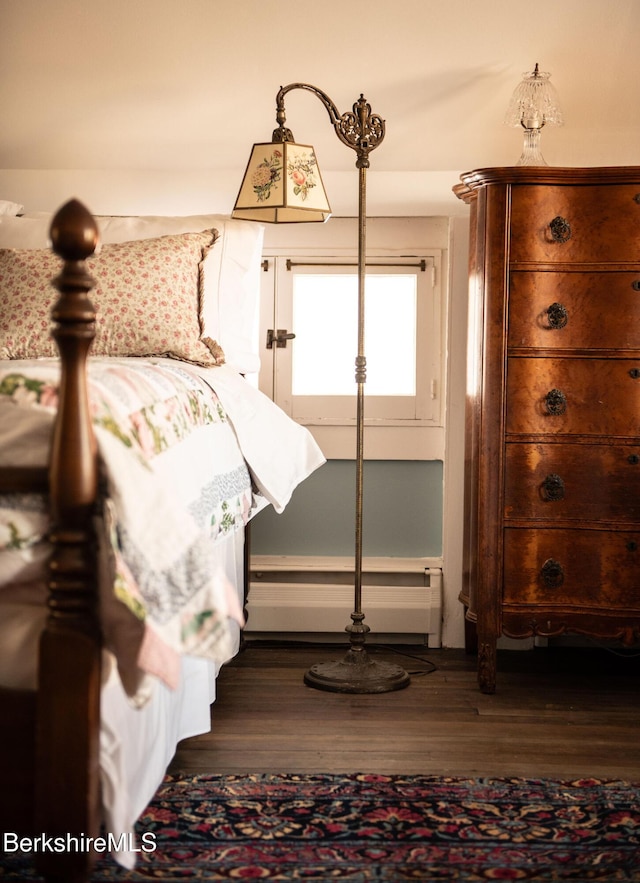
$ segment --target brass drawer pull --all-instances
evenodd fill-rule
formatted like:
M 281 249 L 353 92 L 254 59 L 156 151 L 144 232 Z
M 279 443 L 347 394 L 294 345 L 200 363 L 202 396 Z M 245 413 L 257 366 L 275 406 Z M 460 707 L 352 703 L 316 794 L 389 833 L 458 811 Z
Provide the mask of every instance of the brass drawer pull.
M 546 586 L 554 588 L 562 585 L 564 581 L 564 572 L 560 563 L 550 557 L 544 564 L 541 569 L 540 574 L 543 582 Z
M 545 501 L 554 502 L 564 499 L 565 495 L 565 487 L 563 479 L 558 475 L 553 473 L 546 476 L 541 485 L 542 496 Z
M 567 242 L 571 237 L 572 233 L 570 225 L 566 219 L 558 216 L 552 220 L 549 225 L 553 241 L 561 243 Z
M 560 329 L 566 326 L 568 321 L 568 313 L 565 306 L 556 302 L 547 307 L 547 312 L 549 327 L 553 329 Z
M 565 413 L 567 408 L 567 402 L 566 397 L 562 391 L 554 388 L 545 395 L 544 401 L 548 414 L 553 415 L 561 415 Z

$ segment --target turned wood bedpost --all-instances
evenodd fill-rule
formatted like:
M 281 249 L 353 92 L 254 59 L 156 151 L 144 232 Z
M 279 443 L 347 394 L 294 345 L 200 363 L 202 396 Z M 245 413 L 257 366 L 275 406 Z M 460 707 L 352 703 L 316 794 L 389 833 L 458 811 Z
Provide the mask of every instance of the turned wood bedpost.
M 59 348 L 61 368 L 58 409 L 54 426 L 49 472 L 52 554 L 50 558 L 48 616 L 40 645 L 37 741 L 36 830 L 53 836 L 97 836 L 100 824 L 99 779 L 99 739 L 101 642 L 98 615 L 97 549 L 93 521 L 98 490 L 98 463 L 87 390 L 87 358 L 95 333 L 95 310 L 87 295 L 95 283 L 85 267 L 85 259 L 92 255 L 98 243 L 98 229 L 92 215 L 75 199 L 64 205 L 51 221 L 52 250 L 63 259 L 62 273 L 52 282 L 60 295 L 52 310 L 52 334 Z M 84 879 L 92 857 L 83 851 L 40 856 L 40 870 L 51 880 L 75 881 Z

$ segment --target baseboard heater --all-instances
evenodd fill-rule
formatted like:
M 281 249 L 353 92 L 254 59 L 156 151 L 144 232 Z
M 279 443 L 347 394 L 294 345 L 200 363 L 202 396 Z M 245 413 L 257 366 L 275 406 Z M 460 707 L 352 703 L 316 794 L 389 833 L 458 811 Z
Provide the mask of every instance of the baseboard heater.
M 344 627 L 349 624 L 354 601 L 353 562 L 340 558 L 301 558 L 285 556 L 252 556 L 250 569 L 248 615 L 246 630 L 247 636 L 270 635 L 300 637 L 302 632 L 311 635 L 338 635 L 344 640 Z M 365 621 L 371 630 L 372 641 L 379 635 L 386 640 L 403 636 L 421 636 L 430 647 L 440 647 L 442 627 L 442 567 L 439 559 L 364 558 L 363 562 L 362 591 Z

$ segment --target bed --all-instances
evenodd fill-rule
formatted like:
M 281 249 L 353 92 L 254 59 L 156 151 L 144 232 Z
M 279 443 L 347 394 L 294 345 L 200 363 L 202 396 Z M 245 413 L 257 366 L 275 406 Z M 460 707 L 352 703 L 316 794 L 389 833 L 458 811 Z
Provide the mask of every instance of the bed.
M 18 214 L 20 207 L 0 202 L 0 716 L 1 825 L 8 851 L 23 847 L 35 853 L 39 870 L 48 881 L 86 881 L 96 854 L 108 850 L 122 867 L 132 868 L 141 845 L 134 836 L 135 822 L 154 794 L 181 739 L 208 731 L 218 669 L 238 652 L 246 600 L 246 530 L 251 518 L 268 504 L 282 512 L 297 485 L 325 461 L 309 433 L 291 421 L 244 377 L 259 366 L 253 343 L 261 249 L 261 228 L 218 216 L 94 218 L 82 204 L 72 199 L 53 216 Z

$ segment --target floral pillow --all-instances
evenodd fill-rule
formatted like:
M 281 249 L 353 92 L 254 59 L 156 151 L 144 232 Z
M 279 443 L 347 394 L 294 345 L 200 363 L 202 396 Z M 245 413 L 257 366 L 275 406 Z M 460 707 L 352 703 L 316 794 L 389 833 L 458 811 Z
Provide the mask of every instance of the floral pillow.
M 217 236 L 215 229 L 198 232 L 106 245 L 88 261 L 88 268 L 96 283 L 89 296 L 97 311 L 96 335 L 91 351 L 93 355 L 126 356 L 167 356 L 204 366 L 218 365 L 224 363 L 224 355 L 218 343 L 202 333 L 203 263 Z M 49 250 L 0 249 L 0 359 L 28 359 L 58 356 L 57 348 L 50 336 L 50 311 L 58 295 L 50 281 L 60 273 L 61 260 Z
M 259 309 L 259 294 L 261 282 L 264 227 L 254 222 L 231 219 L 227 216 L 210 214 L 182 216 L 95 216 L 103 245 L 216 229 L 218 235 L 215 246 L 205 259 L 202 316 L 203 337 L 210 337 L 218 342 L 224 351 L 225 362 L 243 374 L 256 373 L 260 367 L 259 349 L 256 337 L 256 321 Z M 48 212 L 27 212 L 21 217 L 0 216 L 0 248 L 43 249 L 50 247 L 49 231 L 53 215 Z

